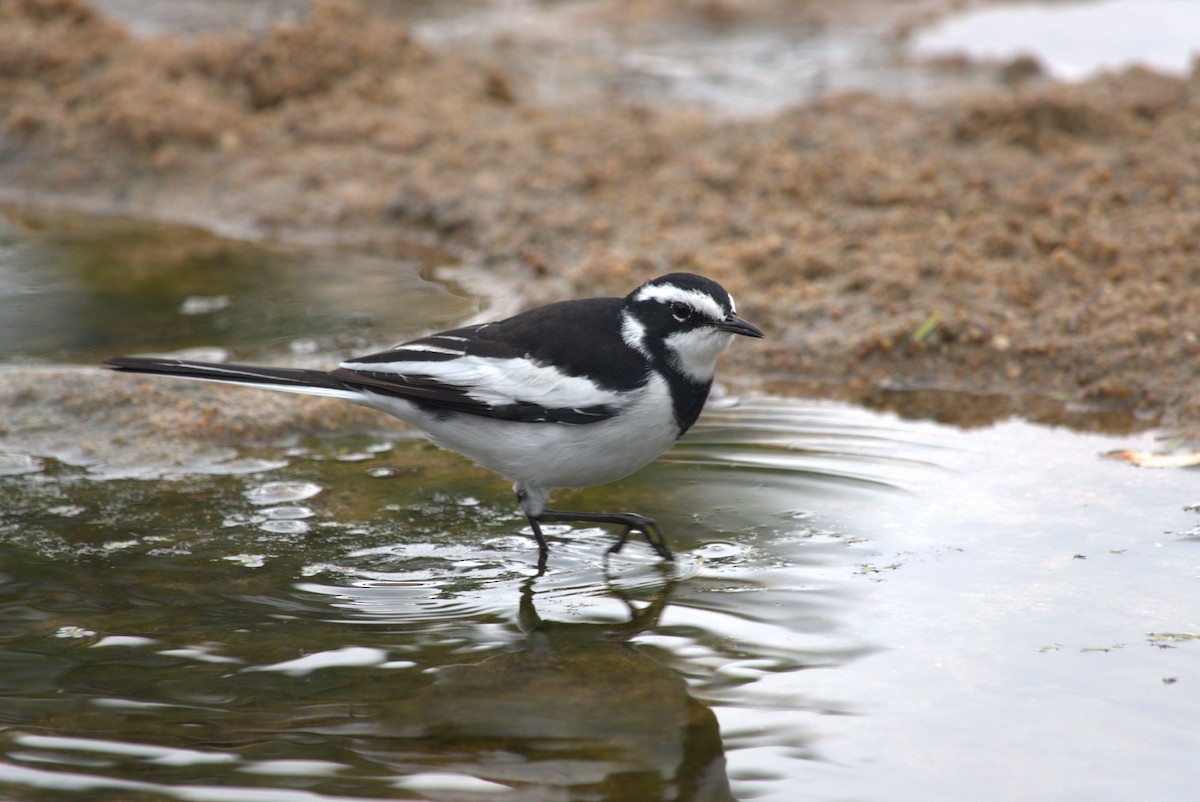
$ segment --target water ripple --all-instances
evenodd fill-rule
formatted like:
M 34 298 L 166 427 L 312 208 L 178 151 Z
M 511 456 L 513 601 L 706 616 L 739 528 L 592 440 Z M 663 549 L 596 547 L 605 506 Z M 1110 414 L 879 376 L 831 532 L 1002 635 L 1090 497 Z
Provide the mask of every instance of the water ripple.
M 611 606 L 614 588 L 626 593 L 646 593 L 697 574 L 704 556 L 680 555 L 675 563 L 665 564 L 638 556 L 614 555 L 605 559 L 598 557 L 612 542 L 612 533 L 596 528 L 547 527 L 552 544 L 552 568 L 544 572 L 538 567 L 536 544 L 531 536 L 517 535 L 492 538 L 479 543 L 404 543 L 359 549 L 337 563 L 304 566 L 302 576 L 331 576 L 338 581 L 301 582 L 297 588 L 326 597 L 334 607 L 346 611 L 350 621 L 417 624 L 477 617 L 509 618 L 523 586 L 532 582 L 541 607 L 577 615 L 608 615 L 600 609 Z
M 819 406 L 789 399 L 765 397 L 740 401 L 736 404 L 709 409 L 681 443 L 664 457 L 665 461 L 706 467 L 735 468 L 775 475 L 778 479 L 868 486 L 878 489 L 905 490 L 922 483 L 930 473 L 940 470 L 939 452 L 956 447 L 943 431 L 909 424 L 890 426 L 876 416 L 850 409 Z

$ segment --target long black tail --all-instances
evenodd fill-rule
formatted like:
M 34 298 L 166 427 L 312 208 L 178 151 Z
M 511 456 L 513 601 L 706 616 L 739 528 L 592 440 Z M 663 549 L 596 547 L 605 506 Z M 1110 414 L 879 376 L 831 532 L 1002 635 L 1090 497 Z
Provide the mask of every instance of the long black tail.
M 152 375 L 160 375 L 187 379 L 246 385 L 280 391 L 357 400 L 361 398 L 361 393 L 332 378 L 328 373 L 319 370 L 254 366 L 238 364 L 223 364 L 163 358 L 129 357 L 115 357 L 104 362 L 116 371 Z

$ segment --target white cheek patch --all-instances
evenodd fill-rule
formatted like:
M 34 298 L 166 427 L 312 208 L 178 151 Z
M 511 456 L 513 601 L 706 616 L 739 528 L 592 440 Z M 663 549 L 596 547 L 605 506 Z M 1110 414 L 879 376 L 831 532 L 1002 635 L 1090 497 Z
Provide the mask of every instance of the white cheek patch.
M 718 357 L 731 341 L 734 335 L 709 327 L 673 333 L 666 338 L 665 342 L 673 365 L 688 378 L 697 383 L 710 383 L 714 376 Z
M 676 303 L 682 303 L 696 310 L 703 315 L 715 321 L 725 320 L 726 315 L 725 311 L 716 300 L 706 293 L 695 290 L 688 290 L 669 284 L 644 286 L 634 296 L 635 301 L 657 300 L 665 304 Z

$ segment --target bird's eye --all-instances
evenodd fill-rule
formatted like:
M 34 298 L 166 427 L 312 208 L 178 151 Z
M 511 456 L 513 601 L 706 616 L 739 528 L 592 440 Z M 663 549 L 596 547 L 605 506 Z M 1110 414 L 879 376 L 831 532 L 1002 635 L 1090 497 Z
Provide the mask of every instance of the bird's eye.
M 674 318 L 679 322 L 683 322 L 689 319 L 692 315 L 694 310 L 689 305 L 679 302 L 670 303 L 670 311 Z

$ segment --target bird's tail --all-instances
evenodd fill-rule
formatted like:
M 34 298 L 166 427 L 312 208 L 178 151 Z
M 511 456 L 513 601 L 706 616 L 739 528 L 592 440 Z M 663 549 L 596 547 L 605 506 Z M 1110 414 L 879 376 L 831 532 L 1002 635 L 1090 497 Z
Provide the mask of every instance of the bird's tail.
M 131 357 L 118 357 L 106 360 L 105 364 L 120 372 L 168 376 L 187 379 L 237 384 L 294 393 L 340 398 L 355 401 L 361 400 L 361 393 L 336 380 L 324 371 L 292 368 L 265 367 L 237 364 L 223 364 L 163 358 Z

